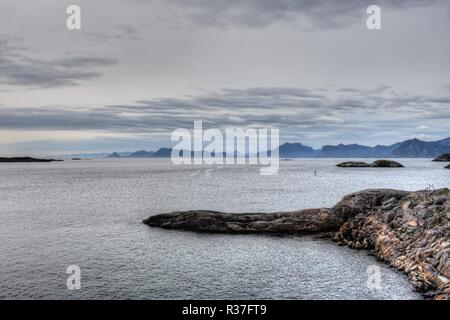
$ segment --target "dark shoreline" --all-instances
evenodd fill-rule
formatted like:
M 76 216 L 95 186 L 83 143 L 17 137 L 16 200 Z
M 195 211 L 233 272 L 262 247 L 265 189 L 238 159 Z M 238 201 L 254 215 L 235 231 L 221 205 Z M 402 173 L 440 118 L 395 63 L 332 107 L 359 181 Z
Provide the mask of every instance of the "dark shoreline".
M 368 250 L 373 255 L 390 266 L 406 274 L 413 285 L 424 297 L 440 300 L 450 300 L 450 200 L 449 189 L 411 192 L 385 189 L 379 190 L 367 190 L 347 195 L 332 208 L 309 209 L 291 212 L 235 214 L 210 211 L 192 211 L 176 212 L 152 216 L 142 222 L 152 227 L 210 233 L 241 234 L 304 235 L 312 235 L 333 240 L 339 245 Z
M 10 163 L 37 162 L 59 162 L 64 160 L 50 159 L 41 159 L 30 157 L 0 157 L 0 163 Z

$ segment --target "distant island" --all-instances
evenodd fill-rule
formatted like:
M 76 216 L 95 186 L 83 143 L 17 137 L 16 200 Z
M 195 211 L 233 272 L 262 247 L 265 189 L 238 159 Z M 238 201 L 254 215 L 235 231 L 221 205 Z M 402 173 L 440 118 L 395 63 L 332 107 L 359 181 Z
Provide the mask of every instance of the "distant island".
M 40 159 L 29 157 L 0 157 L 0 162 L 4 163 L 6 162 L 7 163 L 12 162 L 10 163 L 17 162 L 47 162 L 62 161 L 64 160 L 50 159 Z
M 363 162 L 356 162 L 350 161 L 341 163 L 336 165 L 337 167 L 350 168 L 354 167 L 359 168 L 363 167 L 380 168 L 401 168 L 405 167 L 401 164 L 395 161 L 389 160 L 378 160 L 370 164 Z
M 447 154 L 443 154 L 433 160 L 435 162 L 450 162 L 450 153 L 445 153 Z
M 325 145 L 319 150 L 314 149 L 301 143 L 284 143 L 279 148 L 279 156 L 282 158 L 434 158 L 450 152 L 450 137 L 436 141 L 424 141 L 417 139 L 412 139 L 397 143 L 388 146 L 380 145 L 373 147 L 356 144 Z M 172 152 L 172 148 L 161 148 L 156 151 L 147 151 L 143 150 L 132 152 L 114 152 L 106 156 L 108 158 L 169 158 Z

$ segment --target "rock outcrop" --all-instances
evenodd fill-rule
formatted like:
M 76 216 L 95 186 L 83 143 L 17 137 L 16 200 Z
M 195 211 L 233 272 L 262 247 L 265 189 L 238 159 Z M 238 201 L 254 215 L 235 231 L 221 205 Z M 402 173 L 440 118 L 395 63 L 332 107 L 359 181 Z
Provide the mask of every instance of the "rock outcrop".
M 433 160 L 433 161 L 438 162 L 450 162 L 450 153 L 445 153 L 447 154 L 443 154 Z
M 450 164 L 445 167 L 446 169 L 450 169 Z
M 292 234 L 303 235 L 334 231 L 338 229 L 341 223 L 330 209 L 309 209 L 292 212 L 274 213 L 258 213 L 238 214 L 199 210 L 174 213 L 151 216 L 143 222 L 149 226 L 170 229 L 190 230 L 191 231 L 213 233 L 227 233 L 244 234 L 253 233 L 276 234 Z
M 340 245 L 345 245 L 355 249 L 364 249 L 369 250 L 380 259 L 399 270 L 406 273 L 417 290 L 429 298 L 440 299 L 450 299 L 450 197 L 448 189 L 412 192 L 384 189 L 379 190 L 366 190 L 346 196 L 332 208 L 312 209 L 280 213 L 264 213 L 234 214 L 209 211 L 196 211 L 176 212 L 148 217 L 144 223 L 152 227 L 195 231 L 199 232 L 240 234 L 247 233 L 289 235 L 321 234 L 335 241 Z
M 450 299 L 450 200 L 448 188 L 434 191 L 409 192 L 379 190 L 359 192 L 345 197 L 331 210 L 344 221 L 333 239 L 342 245 L 357 249 L 367 249 L 372 251 L 378 258 L 399 270 L 405 272 L 416 289 L 428 297 L 432 297 L 436 299 Z

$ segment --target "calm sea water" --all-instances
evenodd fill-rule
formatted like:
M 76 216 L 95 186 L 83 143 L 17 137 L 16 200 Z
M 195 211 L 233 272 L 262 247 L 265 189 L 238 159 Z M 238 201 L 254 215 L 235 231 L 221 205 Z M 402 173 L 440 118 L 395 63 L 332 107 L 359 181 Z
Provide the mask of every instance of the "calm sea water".
M 394 188 L 412 190 L 449 186 L 450 170 L 444 170 L 442 163 L 434 163 L 428 160 L 400 160 L 408 168 L 398 169 L 346 169 L 333 167 L 339 159 L 309 159 L 282 162 L 279 174 L 274 176 L 260 176 L 258 168 L 246 166 L 212 167 L 180 167 L 172 165 L 169 159 L 104 159 L 56 163 L 0 164 L 0 299 L 100 298 L 159 299 L 186 298 L 209 299 L 227 298 L 238 299 L 264 298 L 295 299 L 419 299 L 404 275 L 388 268 L 363 252 L 343 248 L 326 241 L 316 241 L 307 237 L 284 237 L 211 235 L 153 229 L 140 222 L 150 215 L 176 210 L 207 209 L 232 212 L 296 210 L 302 208 L 332 206 L 345 194 L 368 188 Z M 69 291 L 66 286 L 66 267 L 77 264 L 81 269 L 81 290 Z M 367 289 L 368 267 L 374 265 L 381 269 L 382 290 Z

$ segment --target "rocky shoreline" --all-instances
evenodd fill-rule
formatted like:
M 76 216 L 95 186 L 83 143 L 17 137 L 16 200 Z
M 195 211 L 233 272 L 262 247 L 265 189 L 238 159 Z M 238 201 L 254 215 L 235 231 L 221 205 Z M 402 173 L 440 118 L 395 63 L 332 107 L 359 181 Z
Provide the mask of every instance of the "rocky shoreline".
M 412 192 L 384 189 L 378 190 L 366 190 L 346 196 L 332 208 L 308 209 L 291 212 L 234 214 L 211 211 L 187 211 L 156 215 L 144 220 L 145 224 L 154 227 L 212 233 L 244 234 L 309 235 L 313 234 L 329 238 L 341 245 L 345 245 L 355 249 L 365 249 L 391 266 L 407 274 L 409 279 L 416 289 L 426 297 L 441 300 L 450 300 L 450 189 L 429 190 Z

